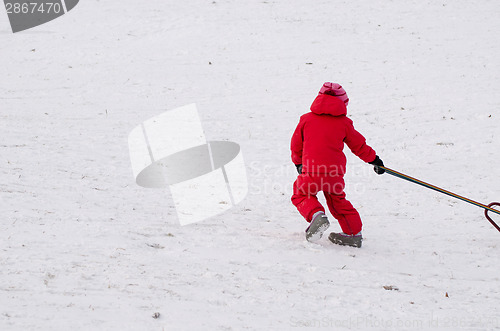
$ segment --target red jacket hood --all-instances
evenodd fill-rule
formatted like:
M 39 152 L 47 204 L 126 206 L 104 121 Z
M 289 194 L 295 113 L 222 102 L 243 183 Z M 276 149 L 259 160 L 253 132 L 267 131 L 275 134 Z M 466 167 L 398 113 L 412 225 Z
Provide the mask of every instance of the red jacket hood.
M 342 100 L 334 96 L 326 94 L 319 94 L 315 99 L 312 104 L 310 108 L 312 112 L 319 115 L 324 114 L 328 114 L 334 116 L 339 116 L 346 115 L 347 111 L 345 104 Z

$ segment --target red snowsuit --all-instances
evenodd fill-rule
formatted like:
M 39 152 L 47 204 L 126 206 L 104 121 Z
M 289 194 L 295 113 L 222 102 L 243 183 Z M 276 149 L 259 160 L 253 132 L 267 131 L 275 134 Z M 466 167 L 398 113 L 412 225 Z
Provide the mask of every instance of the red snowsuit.
M 302 172 L 294 183 L 292 201 L 300 213 L 310 223 L 315 212 L 325 211 L 316 196 L 319 191 L 323 191 L 330 212 L 338 221 L 344 233 L 351 235 L 356 234 L 362 230 L 362 224 L 359 214 L 349 201 L 345 199 L 343 175 L 344 177 L 346 166 L 346 158 L 343 152 L 345 142 L 352 152 L 365 162 L 371 162 L 375 160 L 376 154 L 374 150 L 366 144 L 365 138 L 358 132 L 354 128 L 352 120 L 346 117 L 346 107 L 343 101 L 334 96 L 326 94 L 319 94 L 311 106 L 311 112 L 301 116 L 300 121 L 292 137 L 291 144 L 291 153 L 293 164 L 303 164 Z

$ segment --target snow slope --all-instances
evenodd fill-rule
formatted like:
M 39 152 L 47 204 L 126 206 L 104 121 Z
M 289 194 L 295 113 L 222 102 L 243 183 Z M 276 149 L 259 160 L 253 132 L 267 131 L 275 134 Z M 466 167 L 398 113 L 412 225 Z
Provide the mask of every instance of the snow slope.
M 306 243 L 303 232 L 306 225 L 289 201 L 295 170 L 289 158 L 289 140 L 300 115 L 306 111 L 324 81 L 340 81 L 350 95 L 349 115 L 388 166 L 484 203 L 499 200 L 500 52 L 499 1 L 313 1 L 130 1 L 110 2 L 86 0 L 65 16 L 28 31 L 12 35 L 5 12 L 0 9 L 0 78 L 0 330 L 277 330 L 314 329 L 390 330 L 455 329 L 474 330 L 500 330 L 500 234 L 486 221 L 478 208 L 387 175 L 379 176 L 348 152 L 349 172 L 346 178 L 348 197 L 363 215 L 365 240 L 362 249 L 333 246 L 325 239 L 318 244 Z M 232 211 L 197 224 L 179 227 L 168 190 L 143 189 L 135 184 L 130 165 L 127 142 L 128 133 L 141 122 L 167 110 L 196 101 L 208 140 L 231 140 L 241 144 L 249 176 L 250 195 Z

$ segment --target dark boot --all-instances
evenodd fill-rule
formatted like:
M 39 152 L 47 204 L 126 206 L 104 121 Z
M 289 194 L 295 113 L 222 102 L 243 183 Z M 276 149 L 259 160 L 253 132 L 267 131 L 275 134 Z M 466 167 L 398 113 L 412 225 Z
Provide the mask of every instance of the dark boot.
M 360 248 L 362 245 L 362 236 L 361 232 L 355 235 L 348 235 L 342 232 L 343 233 L 335 233 L 331 232 L 329 236 L 329 239 L 332 243 L 345 246 L 350 246 Z
M 306 230 L 306 239 L 310 242 L 315 242 L 321 239 L 321 238 L 330 225 L 330 224 L 325 214 L 321 212 L 322 213 L 317 213 Z

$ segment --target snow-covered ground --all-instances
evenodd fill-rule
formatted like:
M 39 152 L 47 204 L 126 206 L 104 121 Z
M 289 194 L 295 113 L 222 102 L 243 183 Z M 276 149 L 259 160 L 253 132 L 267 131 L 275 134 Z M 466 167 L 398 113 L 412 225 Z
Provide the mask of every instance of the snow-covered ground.
M 500 133 L 500 1 L 487 1 L 327 1 L 285 0 L 267 1 L 106 1 L 85 0 L 64 17 L 25 32 L 12 34 L 5 11 L 0 10 L 0 213 L 0 330 L 272 330 L 317 329 L 388 330 L 455 329 L 500 330 L 500 235 L 486 220 L 481 209 L 390 176 L 380 176 L 348 152 L 347 194 L 363 216 L 365 241 L 361 249 L 334 246 L 325 238 L 317 245 L 304 240 L 305 223 L 290 202 L 291 186 L 296 174 L 289 157 L 289 140 L 299 118 L 307 109 L 324 81 L 339 81 L 350 94 L 349 116 L 388 166 L 484 203 L 500 199 Z M 233 140 L 241 145 L 249 177 L 249 195 L 231 211 L 197 224 L 180 227 L 168 190 L 145 189 L 134 184 L 127 144 L 128 133 L 143 121 L 166 110 L 196 102 L 208 140 Z

